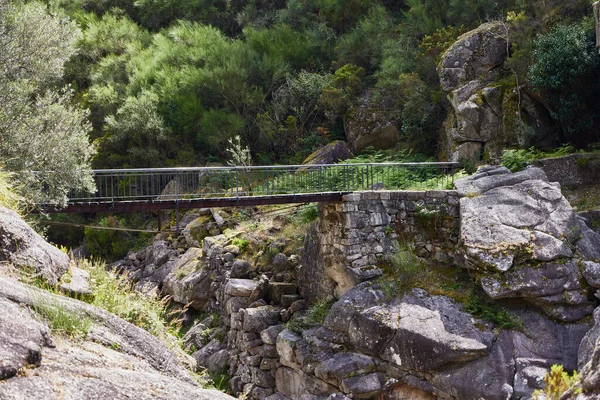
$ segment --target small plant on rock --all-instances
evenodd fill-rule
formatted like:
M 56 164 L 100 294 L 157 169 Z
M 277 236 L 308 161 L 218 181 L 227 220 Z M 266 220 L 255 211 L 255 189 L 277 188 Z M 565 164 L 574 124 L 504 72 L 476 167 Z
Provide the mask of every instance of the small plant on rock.
M 580 378 L 576 370 L 571 377 L 564 369 L 562 365 L 558 365 L 554 364 L 544 378 L 545 386 L 544 390 L 536 390 L 533 395 L 534 400 L 546 399 L 547 400 L 560 400 L 567 390 L 576 395 L 581 393 L 581 387 L 578 386 Z

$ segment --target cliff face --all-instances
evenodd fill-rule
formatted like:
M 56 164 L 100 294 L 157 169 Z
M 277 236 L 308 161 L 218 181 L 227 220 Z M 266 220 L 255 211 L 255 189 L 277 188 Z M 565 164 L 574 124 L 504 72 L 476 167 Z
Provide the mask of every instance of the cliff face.
M 438 66 L 438 72 L 442 88 L 446 92 L 452 108 L 445 123 L 445 141 L 447 148 L 442 151 L 454 162 L 462 159 L 487 160 L 498 159 L 505 147 L 551 146 L 557 142 L 558 129 L 553 122 L 547 109 L 519 86 L 512 72 L 504 67 L 510 45 L 508 41 L 509 32 L 507 26 L 500 22 L 485 24 L 461 36 L 444 54 Z
M 0 219 L 0 231 L 3 237 L 2 254 L 8 262 L 0 263 L 0 372 L 0 398 L 42 400 L 57 398 L 72 400 L 85 398 L 94 399 L 134 398 L 139 399 L 183 399 L 189 396 L 199 399 L 232 399 L 219 391 L 202 389 L 179 357 L 151 334 L 110 313 L 81 301 L 51 293 L 17 281 L 22 268 L 52 285 L 65 276 L 69 261 L 68 257 L 35 234 L 16 213 L 0 208 L 0 213 L 6 217 Z M 36 261 L 32 266 L 19 264 L 24 258 Z M 61 266 L 60 261 L 65 259 L 67 265 Z M 40 258 L 27 258 L 37 254 Z M 9 245 L 16 242 L 17 246 Z

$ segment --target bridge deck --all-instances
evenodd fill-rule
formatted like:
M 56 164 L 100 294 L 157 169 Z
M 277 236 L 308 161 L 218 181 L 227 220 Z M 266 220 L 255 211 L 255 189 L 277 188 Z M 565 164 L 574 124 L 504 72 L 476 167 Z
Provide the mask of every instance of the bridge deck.
M 93 193 L 79 192 L 70 192 L 68 207 L 59 210 L 48 205 L 41 209 L 46 212 L 132 212 L 152 210 L 296 203 L 339 201 L 344 193 L 374 189 L 403 190 L 425 190 L 446 188 L 453 183 L 457 163 L 373 163 L 369 164 L 335 164 L 280 166 L 179 168 L 102 170 L 93 171 L 97 191 Z

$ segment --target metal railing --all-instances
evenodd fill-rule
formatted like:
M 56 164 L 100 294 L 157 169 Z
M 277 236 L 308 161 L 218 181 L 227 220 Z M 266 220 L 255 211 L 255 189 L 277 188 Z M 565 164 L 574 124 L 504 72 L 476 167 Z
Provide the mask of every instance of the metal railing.
M 315 193 L 350 192 L 375 189 L 408 190 L 451 189 L 458 163 L 378 163 L 376 164 L 343 164 L 272 166 L 133 169 L 93 170 L 97 189 L 96 193 L 82 192 L 72 192 L 69 196 L 69 203 L 98 202 L 124 202 L 174 200 L 209 198 L 215 197 L 236 198 L 263 196 L 290 195 Z

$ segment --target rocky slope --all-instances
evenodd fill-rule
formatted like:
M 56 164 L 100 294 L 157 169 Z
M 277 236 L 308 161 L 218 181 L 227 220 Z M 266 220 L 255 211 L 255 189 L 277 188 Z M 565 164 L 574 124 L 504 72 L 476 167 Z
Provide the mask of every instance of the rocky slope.
M 19 282 L 13 276 L 20 266 L 17 262 L 0 264 L 0 333 L 0 399 L 123 399 L 127 398 L 146 399 L 182 399 L 192 397 L 199 399 L 227 399 L 231 397 L 217 391 L 202 389 L 180 358 L 157 339 L 145 331 L 105 311 L 80 301 L 51 293 Z M 61 260 L 61 252 L 42 240 L 16 214 L 5 209 L 0 211 L 6 218 L 0 219 L 4 243 L 20 243 L 16 248 L 3 245 L 3 253 L 7 260 L 21 260 L 32 254 L 41 254 Z M 81 330 L 75 338 L 52 331 L 40 310 L 51 310 L 55 318 L 69 319 L 81 324 Z M 46 258 L 38 259 L 42 278 L 51 283 L 60 277 L 67 267 L 57 262 L 47 262 Z

